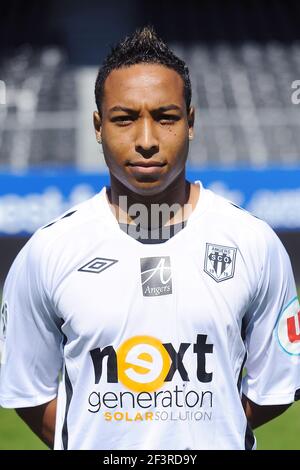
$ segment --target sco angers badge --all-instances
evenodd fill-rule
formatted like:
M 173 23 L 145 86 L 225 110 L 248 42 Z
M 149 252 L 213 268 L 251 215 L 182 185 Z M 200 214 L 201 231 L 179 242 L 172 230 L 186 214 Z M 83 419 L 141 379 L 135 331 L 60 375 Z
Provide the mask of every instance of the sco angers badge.
M 204 271 L 210 276 L 217 282 L 224 281 L 228 279 L 233 278 L 235 269 L 235 265 L 237 248 L 207 243 L 206 246 L 205 260 L 204 267 Z

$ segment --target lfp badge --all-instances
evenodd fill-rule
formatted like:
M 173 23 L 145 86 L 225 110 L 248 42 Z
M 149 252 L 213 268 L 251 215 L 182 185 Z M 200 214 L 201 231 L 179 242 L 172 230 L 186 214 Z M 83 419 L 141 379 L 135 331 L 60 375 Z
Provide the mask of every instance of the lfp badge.
M 207 243 L 206 246 L 205 260 L 204 267 L 204 271 L 210 276 L 217 282 L 220 282 L 234 277 L 235 265 L 237 248 Z
M 288 354 L 293 355 L 300 355 L 300 310 L 299 301 L 296 296 L 286 307 L 281 314 L 279 320 L 277 324 L 277 334 L 278 340 L 281 346 Z

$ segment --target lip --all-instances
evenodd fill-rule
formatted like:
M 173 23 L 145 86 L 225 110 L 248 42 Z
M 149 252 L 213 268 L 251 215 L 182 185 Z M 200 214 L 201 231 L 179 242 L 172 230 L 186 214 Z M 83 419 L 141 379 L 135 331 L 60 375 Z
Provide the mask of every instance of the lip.
M 140 167 L 147 168 L 158 167 L 162 167 L 166 165 L 166 163 L 153 161 L 143 161 L 139 162 L 132 162 L 128 163 L 128 166 L 133 167 Z
M 143 162 L 137 162 L 129 163 L 128 166 L 130 168 L 131 174 L 132 172 L 135 176 L 150 175 L 157 175 L 163 171 L 163 169 L 166 165 L 166 163 L 164 163 L 153 161 L 147 161 Z

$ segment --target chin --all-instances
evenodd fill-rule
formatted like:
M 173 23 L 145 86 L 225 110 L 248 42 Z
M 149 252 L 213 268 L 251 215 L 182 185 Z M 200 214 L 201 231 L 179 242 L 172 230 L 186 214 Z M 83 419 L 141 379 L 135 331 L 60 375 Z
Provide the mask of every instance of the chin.
M 156 180 L 148 178 L 142 178 L 144 179 L 140 180 L 131 181 L 127 186 L 131 191 L 142 196 L 147 196 L 156 195 L 162 192 L 168 185 L 166 181 L 164 180 L 156 179 Z

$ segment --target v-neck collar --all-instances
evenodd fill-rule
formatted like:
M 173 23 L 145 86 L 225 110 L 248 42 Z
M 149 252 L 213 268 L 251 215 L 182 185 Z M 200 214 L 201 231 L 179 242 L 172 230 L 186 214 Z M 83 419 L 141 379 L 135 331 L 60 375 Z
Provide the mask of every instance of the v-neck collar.
M 99 213 L 99 202 L 101 202 L 102 209 L 105 216 L 105 219 L 110 226 L 121 235 L 127 237 L 140 244 L 143 243 L 137 239 L 129 234 L 121 228 L 119 223 L 117 219 L 109 202 L 107 195 L 107 187 L 105 186 L 95 197 L 95 208 Z M 186 221 L 184 227 L 180 230 L 176 232 L 173 236 L 167 239 L 162 242 L 159 240 L 151 241 L 150 244 L 161 243 L 167 243 L 174 239 L 189 228 L 197 217 L 200 214 L 205 211 L 208 206 L 209 194 L 208 196 L 209 191 L 204 188 L 201 182 L 197 180 L 194 184 L 198 184 L 200 188 L 199 195 L 198 199 L 194 208 L 192 212 Z M 128 224 L 122 224 L 126 226 Z

